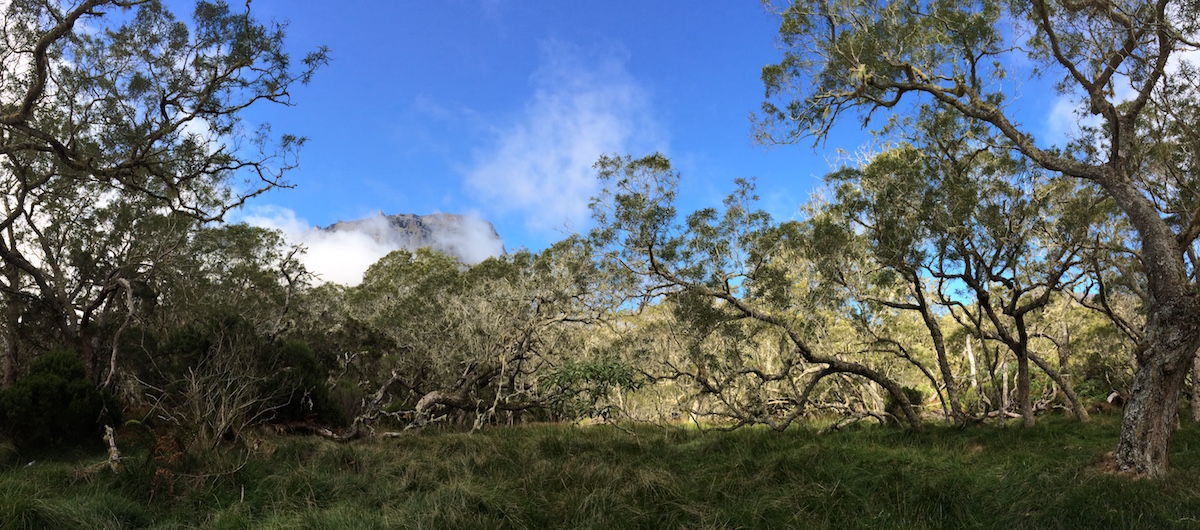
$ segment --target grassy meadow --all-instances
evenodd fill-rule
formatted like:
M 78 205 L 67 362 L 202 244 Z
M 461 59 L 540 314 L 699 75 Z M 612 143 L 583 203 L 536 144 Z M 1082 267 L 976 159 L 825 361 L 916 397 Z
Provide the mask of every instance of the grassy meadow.
M 119 475 L 99 466 L 106 459 L 102 452 L 41 455 L 31 464 L 10 448 L 0 449 L 0 528 L 648 528 L 1200 528 L 1200 426 L 1187 421 L 1173 439 L 1172 474 L 1161 480 L 1135 479 L 1107 472 L 1104 457 L 1115 445 L 1120 418 L 1109 415 L 1082 426 L 1069 418 L 1042 417 L 1037 428 L 975 426 L 962 429 L 932 426 L 925 432 L 864 426 L 820 434 L 800 428 L 781 433 L 760 429 L 703 433 L 687 427 L 536 426 L 492 429 L 474 433 L 438 432 L 341 444 L 314 437 L 263 435 L 244 448 L 155 460 L 136 443 L 124 448 L 126 465 Z

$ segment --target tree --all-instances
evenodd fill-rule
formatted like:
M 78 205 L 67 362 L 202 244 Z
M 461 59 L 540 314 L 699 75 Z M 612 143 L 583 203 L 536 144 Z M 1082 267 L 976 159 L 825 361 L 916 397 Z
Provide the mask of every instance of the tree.
M 998 341 L 1013 354 L 1017 362 L 1017 402 L 1025 427 L 1034 425 L 1034 411 L 1031 396 L 1031 360 L 1064 391 L 1077 417 L 1087 421 L 1088 415 L 1069 383 L 1033 347 L 1036 330 L 1034 326 L 1054 297 L 1072 289 L 1081 277 L 1079 253 L 1088 233 L 1088 223 L 1078 223 L 1098 201 L 1086 190 L 1063 190 L 1070 182 L 1048 181 L 1042 171 L 1033 170 L 1009 177 L 985 172 L 985 177 L 961 175 L 959 186 L 947 186 L 947 195 L 962 194 L 977 206 L 965 217 L 946 216 L 947 228 L 937 240 L 937 267 L 932 273 L 939 286 L 938 297 L 942 305 L 949 307 L 957 320 L 982 339 Z M 956 293 L 948 294 L 947 284 L 964 284 L 975 302 L 967 305 Z
M 846 351 L 838 346 L 845 341 L 830 340 L 830 348 L 820 339 L 852 304 L 814 280 L 818 263 L 813 251 L 812 227 L 793 222 L 776 225 L 766 213 L 756 208 L 753 184 L 740 180 L 736 191 L 726 199 L 724 212 L 709 207 L 692 213 L 681 223 L 673 205 L 679 178 L 664 155 L 655 154 L 642 158 L 603 156 L 595 166 L 604 188 L 591 205 L 598 226 L 590 236 L 615 276 L 629 277 L 646 302 L 665 300 L 672 304 L 675 316 L 685 323 L 691 368 L 668 376 L 690 378 L 705 394 L 723 402 L 722 419 L 733 420 L 736 426 L 762 422 L 782 431 L 804 413 L 817 386 L 843 377 L 862 379 L 881 385 L 898 404 L 904 422 L 918 431 L 924 425 L 898 381 L 860 359 L 858 351 Z M 755 346 L 764 334 L 777 339 L 771 355 L 762 355 Z
M 467 267 L 451 257 L 423 247 L 414 253 L 399 249 L 369 267 L 361 284 L 346 291 L 340 332 L 361 325 L 369 342 L 358 346 L 354 366 L 368 383 L 355 427 L 375 419 L 383 408 L 390 408 L 412 428 L 421 428 L 451 412 L 480 426 L 504 413 L 515 417 L 524 411 L 544 410 L 565 392 L 577 392 L 580 379 L 608 378 L 609 372 L 590 371 L 587 354 L 601 346 L 588 341 L 587 327 L 602 321 L 610 306 L 609 290 L 594 263 L 586 240 L 569 238 L 538 254 L 522 251 Z
M 1081 274 L 1080 250 L 1088 237 L 1090 222 L 1079 223 L 1095 208 L 1097 199 L 1085 189 L 1065 192 L 1060 188 L 1070 182 L 1048 180 L 1041 170 L 1025 168 L 1016 160 L 993 156 L 988 151 L 969 149 L 944 131 L 915 146 L 903 144 L 878 154 L 862 168 L 847 168 L 829 176 L 836 187 L 836 201 L 826 207 L 824 219 L 841 227 L 840 241 L 853 241 L 858 233 L 867 241 L 869 261 L 857 271 L 840 267 L 835 278 L 853 287 L 859 300 L 919 314 L 928 330 L 954 416 L 962 416 L 939 314 L 949 313 L 978 338 L 1001 342 L 1015 356 L 1018 365 L 1017 400 L 1026 426 L 1032 426 L 1034 413 L 1030 393 L 1030 359 L 1062 387 L 1076 415 L 1085 420 L 1088 415 L 1063 377 L 1030 347 L 1034 337 L 1033 320 L 1056 296 L 1072 288 Z
M 142 385 L 139 389 L 150 403 L 154 423 L 184 434 L 184 448 L 209 450 L 226 441 L 242 441 L 245 430 L 265 422 L 303 419 L 307 416 L 329 416 L 330 410 L 324 381 L 327 370 L 301 342 L 277 340 L 260 332 L 250 321 L 224 308 L 213 308 L 207 318 L 200 318 L 173 328 L 160 340 L 148 345 L 130 369 Z
M 945 337 L 927 282 L 935 265 L 931 242 L 938 230 L 933 224 L 928 205 L 940 198 L 927 188 L 929 176 L 922 169 L 922 158 L 914 148 L 899 148 L 877 155 L 866 167 L 844 169 L 828 176 L 829 181 L 836 184 L 836 200 L 816 212 L 811 222 L 824 225 L 818 233 L 827 235 L 816 244 L 826 250 L 826 276 L 850 290 L 850 295 L 865 304 L 864 311 L 870 311 L 877 305 L 896 310 L 913 312 L 920 316 L 935 352 L 941 384 L 929 373 L 935 392 L 954 421 L 961 422 L 964 418 L 958 387 L 946 348 Z M 869 324 L 873 319 L 867 319 L 864 331 L 874 336 L 883 348 L 895 349 L 925 372 L 929 372 L 892 335 L 881 337 Z M 943 384 L 945 388 L 945 397 L 939 389 Z
M 285 51 L 283 26 L 256 22 L 247 8 L 239 13 L 223 2 L 198 1 L 191 25 L 177 19 L 157 0 L 89 0 L 67 3 L 16 0 L 5 4 L 0 39 L 0 228 L 0 247 L 6 327 L 5 384 L 10 383 L 25 361 L 19 354 L 17 320 L 32 307 L 61 341 L 78 351 L 88 365 L 89 378 L 97 382 L 103 376 L 96 334 L 108 314 L 122 320 L 131 306 L 132 288 L 174 242 L 180 242 L 201 223 L 221 220 L 225 213 L 252 198 L 282 185 L 304 139 L 285 134 L 275 137 L 268 126 L 244 123 L 243 111 L 264 101 L 290 105 L 289 89 L 296 83 L 305 83 L 326 60 L 325 49 L 314 51 L 295 66 Z
M 1136 353 L 1138 366 L 1115 457 L 1116 468 L 1159 477 L 1168 470 L 1168 444 L 1177 420 L 1176 406 L 1200 340 L 1200 298 L 1196 295 L 1194 248 L 1200 231 L 1200 199 L 1194 191 L 1200 135 L 1192 125 L 1200 114 L 1200 71 L 1180 56 L 1200 44 L 1200 6 L 1189 2 L 1058 2 L 1051 0 L 954 2 L 799 0 L 780 9 L 782 61 L 763 70 L 768 99 L 759 118 L 758 138 L 765 142 L 793 143 L 803 138 L 820 138 L 855 110 L 867 121 L 878 110 L 914 109 L 920 97 L 936 113 L 950 113 L 987 127 L 988 135 L 974 139 L 979 145 L 1018 153 L 1044 169 L 1096 184 L 1113 199 L 1137 232 L 1139 256 L 1149 297 L 1145 335 Z M 1058 92 L 1079 102 L 1087 114 L 1100 118 L 1100 126 L 1083 126 L 1074 141 L 1064 145 L 1040 145 L 1019 118 L 1005 96 L 1012 86 L 1005 66 L 1015 61 L 1032 62 L 1031 81 L 1050 76 Z
M 131 410 L 150 410 L 148 423 L 184 434 L 185 446 L 210 448 L 219 443 L 239 440 L 244 429 L 264 422 L 310 419 L 338 422 L 341 416 L 328 395 L 326 381 L 334 360 L 320 356 L 289 334 L 297 315 L 295 300 L 307 286 L 308 276 L 296 257 L 299 250 L 286 244 L 278 232 L 237 223 L 197 228 L 193 220 L 184 218 L 174 238 L 165 238 L 166 230 L 149 232 L 169 251 L 141 263 L 137 278 L 121 298 L 120 311 L 94 334 L 97 349 L 105 351 L 109 375 L 105 380 Z

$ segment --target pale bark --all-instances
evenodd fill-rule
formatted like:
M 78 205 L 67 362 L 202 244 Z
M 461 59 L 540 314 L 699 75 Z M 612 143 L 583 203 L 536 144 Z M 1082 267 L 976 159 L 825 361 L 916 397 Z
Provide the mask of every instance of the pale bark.
M 969 364 L 972 388 L 977 389 L 978 387 L 978 382 L 976 362 L 972 346 L 972 341 L 969 337 L 966 341 L 965 351 Z
M 1192 417 L 1193 421 L 1200 422 L 1200 351 L 1193 359 L 1192 384 L 1192 390 L 1191 401 Z
M 1050 364 L 1040 357 L 1031 353 L 1030 358 L 1036 364 L 1063 390 L 1066 399 L 1074 414 L 1080 421 L 1084 422 L 1089 421 L 1090 417 L 1082 403 L 1078 398 L 1069 379 L 1066 374 L 1063 374 L 1051 367 Z
M 912 283 L 923 321 L 930 334 L 936 352 L 938 364 L 946 390 L 947 398 L 950 406 L 951 414 L 956 422 L 962 422 L 965 416 L 963 412 L 958 392 L 958 387 L 946 351 L 944 337 L 936 317 L 933 313 L 924 295 L 922 281 L 915 275 L 909 279 Z M 938 392 L 935 384 L 934 391 Z
M 132 319 L 134 312 L 134 305 L 132 297 L 132 288 L 128 280 L 119 277 L 116 281 L 121 287 L 125 293 L 126 314 L 122 323 L 113 335 L 107 376 L 101 386 L 109 389 L 114 382 L 117 371 L 117 366 L 120 338 Z
M 1007 362 L 1007 353 L 997 353 L 1001 356 L 999 369 L 1002 376 L 1002 383 L 1000 401 L 1000 413 L 1007 414 L 1010 408 L 1010 395 L 1009 376 Z
M 1064 395 L 1067 395 L 1067 389 L 1071 384 L 1071 378 L 1069 362 L 1070 352 L 1070 327 L 1067 318 L 1067 313 L 1068 303 L 1063 303 L 1060 313 L 1060 331 L 1058 341 L 1056 341 L 1056 346 L 1058 357 L 1058 371 L 1063 382 L 1059 384 L 1064 390 Z
M 114 430 L 111 425 L 106 425 L 104 439 L 108 446 L 108 453 L 109 457 L 107 463 L 112 472 L 116 473 L 120 473 L 120 460 L 122 458 L 116 443 Z

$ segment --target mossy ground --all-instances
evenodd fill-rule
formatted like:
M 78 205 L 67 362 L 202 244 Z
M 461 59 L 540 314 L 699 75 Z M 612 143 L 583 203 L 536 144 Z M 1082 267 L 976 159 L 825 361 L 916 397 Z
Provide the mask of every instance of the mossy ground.
M 1172 472 L 1163 479 L 1134 479 L 1105 471 L 1106 454 L 1115 447 L 1120 418 L 1106 415 L 1082 426 L 1069 418 L 1041 417 L 1037 428 L 978 426 L 961 429 L 932 426 L 922 433 L 889 428 L 863 427 L 822 434 L 800 429 L 779 433 L 761 429 L 702 433 L 690 428 L 641 426 L 630 430 L 601 426 L 545 426 L 496 429 L 473 433 L 430 432 L 407 437 L 339 444 L 317 438 L 272 436 L 257 441 L 257 450 L 229 450 L 181 460 L 154 485 L 156 464 L 132 446 L 122 474 L 87 468 L 104 460 L 100 454 L 66 454 L 26 466 L 11 454 L 0 476 L 0 527 L 11 528 L 939 528 L 1200 528 L 1200 426 L 1186 422 L 1173 439 Z

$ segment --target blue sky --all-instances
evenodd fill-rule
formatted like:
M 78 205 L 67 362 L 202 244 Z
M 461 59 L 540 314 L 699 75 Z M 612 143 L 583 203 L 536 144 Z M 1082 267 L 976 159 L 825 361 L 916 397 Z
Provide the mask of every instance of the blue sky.
M 297 168 L 288 178 L 296 187 L 262 196 L 242 213 L 242 220 L 285 229 L 294 239 L 304 239 L 303 229 L 384 213 L 467 213 L 492 221 L 508 247 L 538 250 L 589 224 L 586 202 L 596 190 L 592 165 L 601 154 L 667 154 L 682 173 L 680 210 L 719 205 L 737 177 L 756 177 L 763 207 L 778 219 L 791 218 L 821 184 L 821 178 L 845 157 L 838 150 L 854 153 L 871 137 L 850 120 L 816 150 L 811 144 L 769 149 L 752 144 L 750 115 L 762 102 L 761 68 L 779 59 L 774 43 L 777 24 L 758 1 L 625 1 L 589 2 L 482 0 L 343 2 L 253 0 L 252 9 L 262 19 L 288 20 L 288 45 L 296 59 L 319 45 L 330 46 L 332 61 L 309 85 L 293 90 L 294 108 L 257 108 L 251 118 L 270 120 L 275 130 L 309 137 Z M 381 249 L 361 254 L 305 240 L 322 268 L 362 269 Z M 328 278 L 353 283 L 354 271 L 345 277 Z

